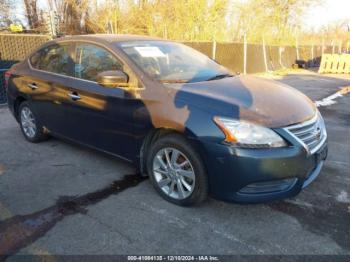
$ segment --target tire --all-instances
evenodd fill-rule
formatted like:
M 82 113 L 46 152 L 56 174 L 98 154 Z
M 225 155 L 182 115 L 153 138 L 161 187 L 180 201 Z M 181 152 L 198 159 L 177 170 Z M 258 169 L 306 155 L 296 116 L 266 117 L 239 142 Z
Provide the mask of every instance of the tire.
M 208 183 L 207 174 L 203 163 L 199 155 L 185 138 L 177 134 L 171 134 L 160 138 L 153 144 L 149 152 L 147 160 L 147 170 L 152 184 L 159 194 L 166 200 L 177 205 L 184 206 L 188 206 L 197 205 L 203 202 L 207 198 L 208 192 Z M 173 155 L 176 161 L 172 161 Z M 167 162 L 166 153 L 169 157 Z M 169 162 L 171 163 L 169 168 Z
M 36 116 L 30 106 L 28 102 L 25 101 L 20 104 L 18 111 L 18 117 L 20 125 L 21 130 L 26 140 L 33 143 L 37 143 L 48 139 L 48 134 L 45 134 L 44 131 L 43 127 L 40 123 L 40 121 Z

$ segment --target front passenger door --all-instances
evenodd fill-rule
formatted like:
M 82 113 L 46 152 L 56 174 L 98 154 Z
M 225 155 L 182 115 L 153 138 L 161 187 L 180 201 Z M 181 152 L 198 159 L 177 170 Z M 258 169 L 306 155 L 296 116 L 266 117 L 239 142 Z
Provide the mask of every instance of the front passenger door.
M 132 127 L 133 123 L 132 116 L 133 106 L 136 102 L 125 90 L 118 88 L 108 88 L 100 86 L 96 81 L 97 75 L 102 72 L 113 70 L 123 70 L 124 66 L 111 52 L 104 48 L 90 43 L 77 43 L 75 50 L 75 64 L 74 69 L 75 79 L 74 88 L 70 88 L 71 101 L 67 107 L 70 138 L 99 149 L 130 159 L 129 149 L 135 146 Z

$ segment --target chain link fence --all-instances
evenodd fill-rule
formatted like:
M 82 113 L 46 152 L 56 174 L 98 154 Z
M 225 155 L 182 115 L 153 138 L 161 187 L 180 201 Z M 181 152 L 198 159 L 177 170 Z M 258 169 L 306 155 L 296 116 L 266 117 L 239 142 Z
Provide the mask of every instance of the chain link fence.
M 304 60 L 303 64 L 307 66 L 319 66 L 321 55 L 327 53 L 341 52 L 343 51 L 330 46 L 301 46 L 297 48 L 290 46 L 275 46 L 241 43 L 198 42 L 182 42 L 185 44 L 199 51 L 212 58 L 235 73 L 254 73 L 277 70 L 283 68 L 289 68 L 299 60 Z M 4 72 L 8 69 L 15 63 L 25 58 L 31 51 L 50 39 L 50 36 L 40 35 L 0 34 L 0 104 L 6 102 L 6 91 L 4 87 Z

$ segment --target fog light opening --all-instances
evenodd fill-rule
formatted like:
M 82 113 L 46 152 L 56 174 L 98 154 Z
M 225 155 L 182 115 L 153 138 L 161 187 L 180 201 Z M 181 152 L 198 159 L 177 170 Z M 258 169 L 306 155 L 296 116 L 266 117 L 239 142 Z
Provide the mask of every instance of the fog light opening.
M 287 179 L 277 180 L 265 182 L 259 182 L 250 184 L 241 189 L 238 193 L 243 194 L 251 194 L 268 193 L 281 192 L 286 191 L 293 187 L 296 183 L 297 182 L 297 178 L 289 178 Z

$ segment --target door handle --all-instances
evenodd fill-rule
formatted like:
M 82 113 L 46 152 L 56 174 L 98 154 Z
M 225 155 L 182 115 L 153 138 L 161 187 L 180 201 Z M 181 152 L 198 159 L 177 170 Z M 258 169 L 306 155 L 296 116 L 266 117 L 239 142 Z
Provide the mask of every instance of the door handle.
M 30 84 L 28 84 L 28 87 L 32 89 L 33 90 L 37 89 L 39 87 L 34 83 Z
M 77 93 L 73 92 L 74 93 L 69 93 L 68 96 L 74 101 L 82 99 L 81 98 Z

